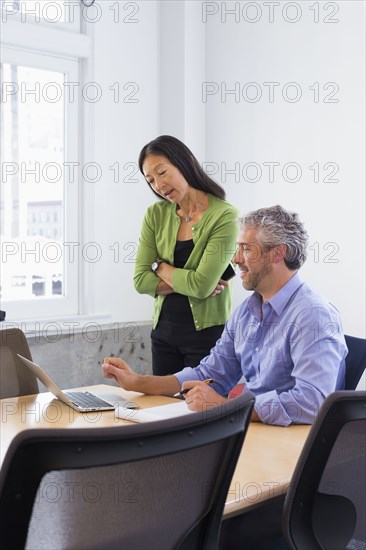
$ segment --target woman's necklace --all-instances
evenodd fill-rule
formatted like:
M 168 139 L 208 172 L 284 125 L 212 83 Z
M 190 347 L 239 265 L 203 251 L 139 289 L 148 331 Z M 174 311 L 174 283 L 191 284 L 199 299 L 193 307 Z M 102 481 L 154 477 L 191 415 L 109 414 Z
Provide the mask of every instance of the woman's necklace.
M 206 196 L 207 194 L 205 193 L 203 197 L 198 201 L 194 203 L 194 206 L 192 210 L 189 214 L 186 214 L 181 206 L 180 207 L 181 210 L 184 215 L 184 219 L 187 223 L 191 221 L 191 217 L 193 213 L 197 211 L 197 209 L 201 204 L 203 200 Z

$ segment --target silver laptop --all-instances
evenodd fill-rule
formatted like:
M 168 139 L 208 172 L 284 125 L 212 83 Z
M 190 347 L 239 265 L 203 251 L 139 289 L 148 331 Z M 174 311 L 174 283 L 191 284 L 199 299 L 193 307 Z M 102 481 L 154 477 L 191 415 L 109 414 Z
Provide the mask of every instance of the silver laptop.
M 19 358 L 23 361 L 43 384 L 46 386 L 49 391 L 64 403 L 74 409 L 81 412 L 112 410 L 116 408 L 116 406 L 122 404 L 120 403 L 112 404 L 87 391 L 83 392 L 77 391 L 65 391 L 60 389 L 57 385 L 41 367 L 17 353 Z

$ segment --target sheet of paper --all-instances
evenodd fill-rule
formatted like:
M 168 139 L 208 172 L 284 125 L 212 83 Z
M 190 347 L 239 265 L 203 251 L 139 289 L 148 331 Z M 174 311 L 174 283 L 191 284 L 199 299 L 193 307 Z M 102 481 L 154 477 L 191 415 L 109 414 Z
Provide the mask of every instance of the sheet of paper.
M 193 411 L 189 410 L 185 401 L 145 409 L 131 410 L 121 406 L 117 407 L 115 410 L 115 415 L 120 418 L 135 422 L 149 422 L 172 418 L 192 413 Z

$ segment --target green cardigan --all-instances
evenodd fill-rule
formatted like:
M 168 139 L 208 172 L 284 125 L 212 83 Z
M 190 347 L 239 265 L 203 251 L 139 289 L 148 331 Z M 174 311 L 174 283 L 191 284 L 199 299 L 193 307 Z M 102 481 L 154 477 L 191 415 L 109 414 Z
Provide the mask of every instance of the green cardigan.
M 217 296 L 210 296 L 235 252 L 235 244 L 238 228 L 237 223 L 238 211 L 231 204 L 208 193 L 209 204 L 200 221 L 192 226 L 194 248 L 183 269 L 176 268 L 173 273 L 173 288 L 175 292 L 188 296 L 193 316 L 196 331 L 216 325 L 224 324 L 231 313 L 231 290 L 228 286 Z M 153 318 L 153 326 L 156 327 L 165 296 L 156 295 L 156 289 L 160 281 L 159 277 L 151 271 L 151 265 L 158 257 L 173 266 L 174 252 L 181 218 L 176 214 L 176 205 L 162 199 L 148 208 L 143 221 L 134 274 L 134 287 L 140 294 L 148 294 L 155 298 Z

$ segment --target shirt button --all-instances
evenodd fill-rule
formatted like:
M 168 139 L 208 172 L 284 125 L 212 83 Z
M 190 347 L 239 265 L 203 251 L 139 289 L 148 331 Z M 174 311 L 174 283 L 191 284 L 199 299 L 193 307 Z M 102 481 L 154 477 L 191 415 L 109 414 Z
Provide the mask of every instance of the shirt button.
M 255 350 L 257 352 L 259 352 L 259 347 L 256 347 Z

